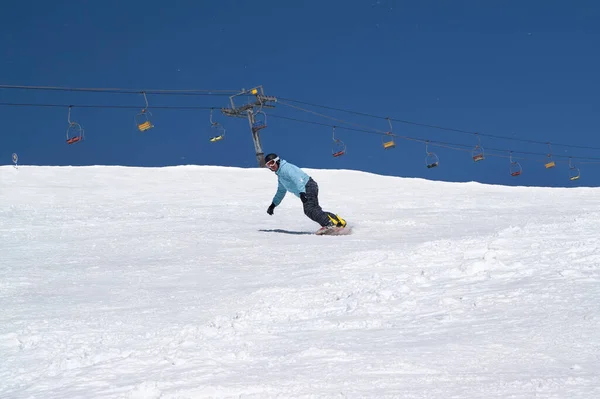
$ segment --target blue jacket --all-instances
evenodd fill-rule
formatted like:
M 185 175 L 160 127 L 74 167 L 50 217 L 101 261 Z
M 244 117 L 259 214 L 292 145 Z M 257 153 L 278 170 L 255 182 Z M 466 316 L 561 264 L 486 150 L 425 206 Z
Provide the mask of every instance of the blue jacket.
M 272 201 L 275 206 L 279 205 L 288 191 L 299 197 L 300 193 L 305 191 L 306 184 L 310 178 L 307 174 L 298 167 L 284 160 L 281 160 L 277 172 L 275 172 L 278 177 L 278 186 L 277 191 Z

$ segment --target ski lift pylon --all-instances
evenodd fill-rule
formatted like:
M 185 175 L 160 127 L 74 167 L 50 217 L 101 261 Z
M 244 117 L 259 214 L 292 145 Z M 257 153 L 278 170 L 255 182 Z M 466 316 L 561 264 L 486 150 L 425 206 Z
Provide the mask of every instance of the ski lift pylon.
M 548 144 L 549 152 L 547 156 L 548 160 L 545 164 L 545 168 L 547 169 L 555 167 L 556 165 L 552 158 L 552 152 L 550 142 L 546 143 Z
M 346 150 L 346 147 L 344 143 L 340 140 L 335 138 L 335 131 L 336 127 L 334 126 L 333 125 L 332 136 L 333 140 L 334 144 L 333 143 L 332 153 L 333 157 L 339 157 L 345 154 Z
M 509 154 L 509 159 L 510 163 L 509 170 L 511 176 L 515 177 L 521 175 L 522 171 L 522 168 L 519 162 L 515 161 L 512 160 L 512 151 L 510 151 Z
M 213 110 L 211 107 L 210 114 L 210 119 L 211 131 L 215 134 L 211 134 L 211 136 L 209 140 L 211 142 L 216 142 L 221 140 L 224 138 L 226 131 L 225 129 L 220 123 L 213 121 L 212 117 L 213 115 Z
M 485 159 L 483 146 L 482 148 L 480 138 L 476 133 L 478 139 L 478 143 L 472 151 L 472 158 L 474 162 L 478 162 L 483 160 Z
M 572 165 L 571 158 L 569 158 L 569 179 L 572 181 L 578 180 L 580 177 L 580 169 Z
M 144 96 L 146 106 L 142 109 L 140 113 L 136 115 L 135 120 L 138 128 L 142 133 L 154 127 L 150 120 L 148 115 L 152 115 L 150 111 L 148 111 L 148 102 L 147 97 L 145 92 L 140 93 Z
M 387 119 L 390 126 L 390 130 L 383 136 L 382 135 L 382 140 L 383 148 L 386 149 L 390 149 L 395 147 L 396 145 L 394 140 L 394 136 L 392 132 L 393 131 L 391 121 L 389 117 L 385 119 Z
M 66 133 L 66 140 L 67 144 L 73 144 L 82 141 L 84 137 L 84 130 L 81 125 L 76 122 L 70 120 L 71 110 L 72 106 L 68 106 L 68 127 Z
M 426 141 L 426 154 L 425 163 L 427 168 L 429 169 L 437 167 L 439 164 L 439 159 L 437 155 L 435 153 L 428 151 L 428 147 L 429 141 Z

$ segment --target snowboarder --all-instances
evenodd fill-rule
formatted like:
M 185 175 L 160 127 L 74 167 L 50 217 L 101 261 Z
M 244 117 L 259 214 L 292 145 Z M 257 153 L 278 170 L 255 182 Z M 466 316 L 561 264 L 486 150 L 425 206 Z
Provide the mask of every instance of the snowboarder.
M 275 153 L 270 153 L 265 158 L 266 166 L 278 176 L 278 186 L 277 191 L 267 211 L 268 215 L 273 215 L 275 207 L 279 205 L 288 191 L 294 194 L 300 198 L 302 202 L 305 215 L 315 222 L 319 223 L 321 227 L 316 234 L 323 234 L 328 230 L 336 228 L 340 229 L 346 227 L 346 221 L 339 216 L 330 212 L 323 211 L 318 201 L 318 184 L 300 168 L 286 161 L 281 159 Z

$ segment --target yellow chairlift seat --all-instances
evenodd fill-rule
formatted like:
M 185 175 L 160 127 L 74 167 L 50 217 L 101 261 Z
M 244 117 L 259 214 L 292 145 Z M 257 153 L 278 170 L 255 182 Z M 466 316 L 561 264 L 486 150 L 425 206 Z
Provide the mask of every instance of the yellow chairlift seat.
M 395 143 L 392 139 L 392 141 L 384 142 L 383 145 L 384 149 L 388 149 L 393 148 L 397 145 Z
M 142 132 L 146 131 L 154 127 L 150 121 L 148 120 L 146 120 L 146 121 L 140 124 L 138 124 L 138 129 Z
M 384 150 L 385 149 L 390 149 L 395 147 L 396 145 L 391 132 L 392 131 L 388 132 L 382 137 L 382 142 Z M 386 136 L 390 136 L 389 138 Z
M 215 142 L 220 141 L 224 138 L 226 131 L 226 130 L 219 122 L 213 121 L 212 116 L 212 112 L 213 110 L 211 108 L 210 113 L 210 118 L 211 134 L 209 140 L 211 142 Z

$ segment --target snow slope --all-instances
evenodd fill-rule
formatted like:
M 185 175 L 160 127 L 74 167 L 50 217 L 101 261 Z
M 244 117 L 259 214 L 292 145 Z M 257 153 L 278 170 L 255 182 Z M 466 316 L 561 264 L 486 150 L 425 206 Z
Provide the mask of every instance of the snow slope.
M 600 189 L 551 189 L 448 183 L 380 176 L 354 171 L 307 170 L 319 183 L 323 208 L 342 214 L 354 228 L 353 235 L 333 237 L 311 235 L 319 227 L 303 215 L 300 200 L 289 194 L 271 217 L 265 213 L 276 187 L 275 177 L 269 170 L 189 166 L 163 168 L 2 166 L 0 175 L 0 398 L 264 398 L 275 397 L 470 398 L 600 398 Z

